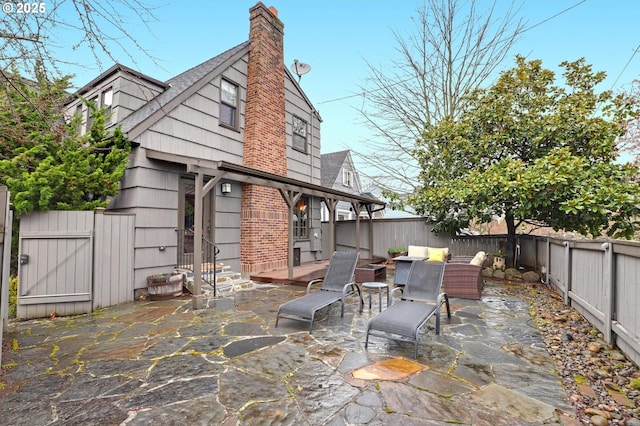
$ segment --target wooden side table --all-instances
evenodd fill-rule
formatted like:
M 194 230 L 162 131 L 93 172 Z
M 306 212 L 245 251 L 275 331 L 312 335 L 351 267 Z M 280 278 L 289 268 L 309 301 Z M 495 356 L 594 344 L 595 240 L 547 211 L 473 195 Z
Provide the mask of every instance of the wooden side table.
M 368 289 L 369 297 L 369 310 L 371 310 L 372 304 L 372 294 L 373 290 L 378 290 L 379 302 L 379 312 L 383 311 L 382 310 L 382 294 L 383 290 L 386 290 L 387 300 L 387 308 L 389 307 L 390 301 L 390 297 L 389 288 L 388 284 L 380 282 L 363 282 L 363 288 Z

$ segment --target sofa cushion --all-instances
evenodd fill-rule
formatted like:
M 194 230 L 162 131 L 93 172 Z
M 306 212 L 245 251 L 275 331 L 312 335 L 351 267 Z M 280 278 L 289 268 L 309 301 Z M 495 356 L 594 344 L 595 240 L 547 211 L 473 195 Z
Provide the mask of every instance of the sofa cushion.
M 440 248 L 431 247 L 427 247 L 427 258 L 430 258 L 430 255 L 431 251 L 440 251 L 440 250 L 444 252 L 444 258 L 447 259 L 449 254 L 449 249 L 448 247 Z
M 421 246 L 417 246 L 409 245 L 408 248 L 407 256 L 409 257 L 426 258 L 428 257 L 428 247 Z
M 428 260 L 431 261 L 443 262 L 447 259 L 446 258 L 447 255 L 445 249 L 440 249 L 432 248 L 428 250 Z
M 487 257 L 485 252 L 483 251 L 479 251 L 470 262 L 471 265 L 479 266 L 483 265 Z

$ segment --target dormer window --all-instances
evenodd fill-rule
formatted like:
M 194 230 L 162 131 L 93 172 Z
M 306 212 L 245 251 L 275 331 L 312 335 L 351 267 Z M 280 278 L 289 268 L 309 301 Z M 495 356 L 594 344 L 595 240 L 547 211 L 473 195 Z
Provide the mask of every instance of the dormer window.
M 221 80 L 220 115 L 219 120 L 220 124 L 236 129 L 237 129 L 238 117 L 238 86 L 224 79 Z
M 76 106 L 74 115 L 78 117 L 78 121 L 76 129 L 78 135 L 82 134 L 83 118 L 82 112 L 83 108 L 83 105 L 84 104 L 80 103 Z
M 349 187 L 353 187 L 353 172 L 350 170 L 343 169 L 343 185 Z
M 102 92 L 101 101 L 101 108 L 105 109 L 106 120 L 107 124 L 111 122 L 112 109 L 113 101 L 113 92 L 112 88 L 108 88 Z
M 303 120 L 293 115 L 292 122 L 292 147 L 295 149 L 304 153 L 307 153 L 307 123 Z
M 94 119 L 91 106 L 96 107 L 94 108 L 99 108 L 99 104 L 98 103 L 99 99 L 97 95 L 89 100 L 90 107 L 87 108 L 86 133 L 87 132 L 89 132 L 93 123 Z

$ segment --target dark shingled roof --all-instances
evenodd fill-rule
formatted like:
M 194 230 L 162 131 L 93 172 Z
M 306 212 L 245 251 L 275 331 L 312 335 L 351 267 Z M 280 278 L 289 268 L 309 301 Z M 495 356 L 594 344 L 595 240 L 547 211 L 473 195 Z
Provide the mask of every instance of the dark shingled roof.
M 321 185 L 325 187 L 332 188 L 334 185 L 349 152 L 349 150 L 342 151 L 324 154 L 321 155 Z
M 235 55 L 249 49 L 250 42 L 246 41 L 180 74 L 170 79 L 166 82 L 169 86 L 165 91 L 136 111 L 127 117 L 122 122 L 122 129 L 126 133 L 133 129 L 158 111 L 166 107 L 184 94 L 190 89 L 197 90 L 210 80 L 202 81 L 202 80 Z M 169 110 L 174 107 L 170 105 Z

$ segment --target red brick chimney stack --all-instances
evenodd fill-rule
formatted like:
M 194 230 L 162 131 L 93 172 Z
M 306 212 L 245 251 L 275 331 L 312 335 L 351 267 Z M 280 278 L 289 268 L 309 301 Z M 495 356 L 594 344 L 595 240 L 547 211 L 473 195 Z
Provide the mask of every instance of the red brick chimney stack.
M 250 11 L 250 48 L 248 66 L 243 157 L 243 165 L 280 175 L 286 176 L 287 168 L 285 102 L 283 31 L 284 26 L 277 16 L 277 10 L 273 7 L 267 8 L 259 1 Z M 245 184 L 243 188 L 241 210 L 241 267 L 243 273 L 253 273 L 287 266 L 287 207 L 278 191 L 273 188 Z

